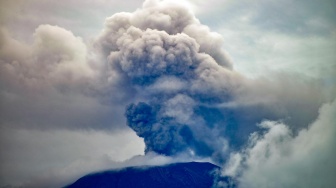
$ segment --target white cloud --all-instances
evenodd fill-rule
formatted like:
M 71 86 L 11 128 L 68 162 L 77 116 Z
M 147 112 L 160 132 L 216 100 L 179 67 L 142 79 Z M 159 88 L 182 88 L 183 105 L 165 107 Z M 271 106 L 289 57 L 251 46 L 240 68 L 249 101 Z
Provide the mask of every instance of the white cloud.
M 257 133 L 252 134 L 248 145 L 246 149 L 239 153 L 232 154 L 231 158 L 223 172 L 226 175 L 237 175 L 241 187 L 257 187 L 261 188 L 272 187 L 286 188 L 293 187 L 307 188 L 314 187 L 333 187 L 335 182 L 333 177 L 336 172 L 336 164 L 334 160 L 336 156 L 336 151 L 335 147 L 336 141 L 335 137 L 336 131 L 335 120 L 336 108 L 336 101 L 321 106 L 319 118 L 306 129 L 301 130 L 298 135 L 294 135 L 288 127 L 284 124 L 276 122 L 268 121 L 263 122 L 260 126 L 265 129 L 265 133 L 261 135 Z

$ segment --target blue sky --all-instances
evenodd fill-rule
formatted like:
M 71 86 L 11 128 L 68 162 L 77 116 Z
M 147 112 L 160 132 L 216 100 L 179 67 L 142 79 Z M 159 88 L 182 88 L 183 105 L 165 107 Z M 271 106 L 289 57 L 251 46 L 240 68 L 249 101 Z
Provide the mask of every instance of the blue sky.
M 332 174 L 336 171 L 334 159 L 336 152 L 332 147 L 334 143 L 335 119 L 332 115 L 335 111 L 336 53 L 336 5 L 332 0 L 314 1 L 267 1 L 261 0 L 191 1 L 145 1 L 132 0 L 127 2 L 109 1 L 40 1 L 1 1 L 0 16 L 1 31 L 0 44 L 0 93 L 1 97 L 0 134 L 0 187 L 6 185 L 32 187 L 58 187 L 92 171 L 131 165 L 159 164 L 177 161 L 200 160 L 211 161 L 223 167 L 223 174 L 235 176 L 240 180 L 241 186 L 260 187 L 312 187 L 332 185 Z M 307 177 L 314 178 L 314 182 L 305 181 Z M 147 104 L 149 111 L 142 110 Z

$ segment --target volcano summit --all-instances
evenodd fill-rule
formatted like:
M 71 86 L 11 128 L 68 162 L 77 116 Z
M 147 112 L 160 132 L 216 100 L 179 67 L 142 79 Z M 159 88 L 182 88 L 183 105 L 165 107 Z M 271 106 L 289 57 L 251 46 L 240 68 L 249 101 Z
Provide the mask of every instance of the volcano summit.
M 163 166 L 150 166 L 130 167 L 122 169 L 105 171 L 87 175 L 79 179 L 72 184 L 65 187 L 66 188 L 112 188 L 153 188 L 151 187 L 160 188 L 208 188 L 213 187 L 215 182 L 219 181 L 223 184 L 226 184 L 226 187 L 233 188 L 235 187 L 233 180 L 229 177 L 222 177 L 218 178 L 219 167 L 211 163 L 191 162 L 186 163 L 175 163 Z

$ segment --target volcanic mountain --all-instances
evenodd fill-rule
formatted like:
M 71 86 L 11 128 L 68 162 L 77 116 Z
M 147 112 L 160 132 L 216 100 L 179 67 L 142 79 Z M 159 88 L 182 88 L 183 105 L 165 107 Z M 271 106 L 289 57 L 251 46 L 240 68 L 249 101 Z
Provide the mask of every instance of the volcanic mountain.
M 227 185 L 226 187 L 234 188 L 235 186 L 232 179 L 229 177 L 220 177 L 219 180 L 217 175 L 220 169 L 218 166 L 210 163 L 192 162 L 186 163 L 175 163 L 162 166 L 151 166 L 129 167 L 117 170 L 112 170 L 95 173 L 87 175 L 79 179 L 72 184 L 65 187 L 66 188 L 209 188 L 214 187 L 214 182 L 219 181 L 223 184 Z

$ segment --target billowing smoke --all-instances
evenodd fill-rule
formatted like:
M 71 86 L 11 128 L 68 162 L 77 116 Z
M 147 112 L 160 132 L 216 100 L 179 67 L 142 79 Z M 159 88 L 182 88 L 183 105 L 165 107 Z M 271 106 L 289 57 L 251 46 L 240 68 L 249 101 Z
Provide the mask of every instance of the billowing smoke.
M 201 24 L 186 7 L 166 1 L 146 1 L 142 8 L 132 13 L 118 13 L 106 19 L 104 30 L 95 42 L 95 46 L 107 60 L 107 66 L 103 68 L 108 81 L 107 85 L 120 93 L 120 100 L 128 102 L 125 113 L 127 120 L 127 125 L 143 138 L 146 145 L 146 152 L 153 151 L 160 154 L 169 155 L 174 155 L 182 152 L 205 157 L 211 157 L 216 160 L 222 160 L 228 148 L 228 141 L 239 146 L 248 138 L 248 134 L 257 129 L 254 125 L 265 118 L 276 119 L 287 117 L 295 108 L 290 107 L 294 101 L 303 101 L 297 91 L 307 91 L 307 100 L 314 98 L 317 88 L 305 85 L 286 88 L 287 86 L 279 87 L 282 83 L 278 84 L 263 80 L 250 80 L 234 71 L 231 63 L 225 52 L 221 46 L 223 42 L 219 34 L 210 31 L 208 27 Z M 308 109 L 306 114 L 317 112 L 320 102 L 315 103 L 319 103 Z M 290 99 L 282 94 L 284 87 L 291 96 Z
M 109 74 L 111 82 L 118 85 L 125 84 L 132 96 L 137 100 L 126 107 L 127 125 L 135 131 L 139 137 L 143 137 L 146 144 L 146 152 L 153 151 L 161 154 L 172 155 L 182 152 L 188 152 L 202 156 L 210 156 L 222 153 L 224 140 L 219 137 L 214 141 L 213 136 L 219 136 L 220 131 L 216 131 L 223 114 L 215 109 L 207 107 L 212 104 L 223 103 L 232 97 L 231 88 L 238 87 L 236 82 L 238 75 L 232 71 L 231 64 L 221 47 L 222 40 L 218 34 L 210 32 L 209 28 L 201 24 L 186 7 L 167 2 L 145 1 L 143 8 L 131 13 L 118 13 L 107 19 L 105 23 L 106 27 L 96 43 L 108 57 Z

